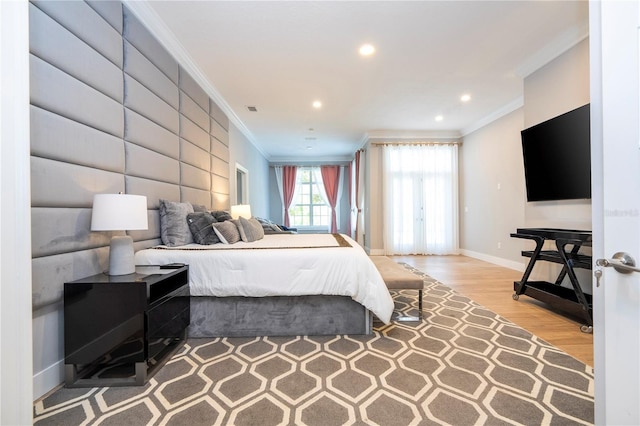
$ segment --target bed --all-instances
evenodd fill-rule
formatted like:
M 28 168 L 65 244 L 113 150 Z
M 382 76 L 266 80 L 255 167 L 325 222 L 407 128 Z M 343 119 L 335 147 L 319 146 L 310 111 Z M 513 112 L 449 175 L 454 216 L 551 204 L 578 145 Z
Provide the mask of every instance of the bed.
M 393 309 L 393 301 L 383 280 L 375 266 L 361 247 L 348 236 L 341 234 L 269 234 L 257 241 L 207 245 L 189 244 L 176 247 L 158 246 L 138 251 L 135 256 L 136 265 L 163 265 L 173 263 L 189 264 L 189 280 L 191 296 L 191 324 L 188 331 L 190 337 L 365 334 L 371 333 L 373 315 L 385 323 L 389 323 Z

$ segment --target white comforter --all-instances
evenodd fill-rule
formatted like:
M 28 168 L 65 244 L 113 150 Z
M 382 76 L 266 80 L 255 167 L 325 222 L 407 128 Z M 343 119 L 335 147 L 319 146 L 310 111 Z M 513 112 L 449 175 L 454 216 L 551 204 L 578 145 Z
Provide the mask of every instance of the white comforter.
M 389 323 L 394 306 L 392 299 L 377 269 L 360 246 L 346 235 L 341 235 L 351 246 L 341 247 L 334 236 L 330 234 L 267 235 L 261 240 L 249 243 L 240 242 L 232 245 L 217 244 L 208 246 L 194 244 L 173 248 L 161 246 L 139 251 L 135 254 L 135 264 L 140 265 L 159 265 L 171 263 L 189 264 L 190 291 L 193 296 L 243 296 L 250 297 L 314 295 L 319 294 L 349 296 L 366 307 L 385 323 Z

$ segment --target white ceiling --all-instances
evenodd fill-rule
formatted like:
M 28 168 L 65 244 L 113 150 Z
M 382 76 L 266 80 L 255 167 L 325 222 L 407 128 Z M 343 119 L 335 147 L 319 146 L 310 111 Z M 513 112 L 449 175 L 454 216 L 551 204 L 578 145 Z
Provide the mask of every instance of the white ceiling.
M 145 4 L 149 16 L 160 19 L 180 43 L 175 43 L 207 81 L 231 119 L 271 161 L 337 159 L 349 158 L 368 136 L 411 136 L 429 137 L 464 134 L 505 110 L 522 105 L 523 78 L 588 35 L 588 1 L 192 1 L 152 1 Z M 372 57 L 361 57 L 357 50 L 365 42 L 377 47 Z M 466 92 L 472 96 L 471 102 L 462 103 L 459 97 Z M 315 99 L 323 102 L 322 108 L 316 111 L 311 104 Z M 249 112 L 246 106 L 256 106 L 257 112 Z M 434 121 L 437 115 L 444 116 L 441 122 Z

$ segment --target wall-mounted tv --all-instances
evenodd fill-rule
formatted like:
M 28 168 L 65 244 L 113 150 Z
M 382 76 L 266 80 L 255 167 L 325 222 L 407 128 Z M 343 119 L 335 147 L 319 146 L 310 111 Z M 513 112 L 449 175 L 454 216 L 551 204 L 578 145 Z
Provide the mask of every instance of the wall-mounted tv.
M 590 122 L 590 104 L 586 105 L 521 131 L 527 199 L 531 202 L 536 201 L 566 200 L 575 199 L 591 199 Z

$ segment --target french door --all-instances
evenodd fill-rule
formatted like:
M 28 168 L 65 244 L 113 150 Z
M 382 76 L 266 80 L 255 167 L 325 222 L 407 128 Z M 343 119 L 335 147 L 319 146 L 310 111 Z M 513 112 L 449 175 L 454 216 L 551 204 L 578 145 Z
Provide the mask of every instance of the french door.
M 412 144 L 408 145 L 384 145 L 383 154 L 384 244 L 386 254 L 447 254 L 458 253 L 458 216 L 457 145 L 447 144 Z

